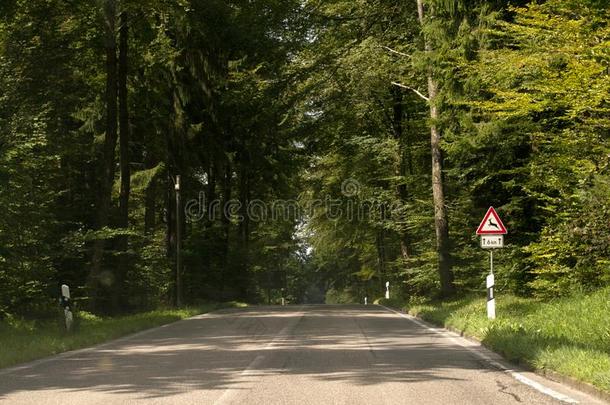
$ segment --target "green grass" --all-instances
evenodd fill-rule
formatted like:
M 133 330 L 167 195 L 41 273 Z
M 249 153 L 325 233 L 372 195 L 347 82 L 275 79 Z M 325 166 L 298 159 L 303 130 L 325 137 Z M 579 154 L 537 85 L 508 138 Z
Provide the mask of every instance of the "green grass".
M 0 322 L 0 368 L 6 367 L 71 350 L 87 347 L 117 338 L 143 330 L 180 320 L 217 309 L 223 308 L 244 306 L 244 304 L 232 302 L 221 304 L 209 304 L 181 309 L 164 309 L 113 318 L 101 318 L 84 312 L 80 313 L 77 326 L 72 333 L 65 332 L 62 328 L 60 320 L 52 321 L 18 320 L 14 319 Z
M 498 294 L 496 298 L 497 319 L 492 321 L 486 318 L 486 305 L 485 298 L 467 298 L 441 303 L 436 302 L 403 306 L 408 312 L 436 324 L 457 329 L 469 336 L 477 338 L 486 346 L 512 361 L 527 365 L 539 370 L 551 370 L 591 384 L 604 391 L 610 393 L 610 287 L 588 295 L 581 294 L 565 298 L 548 301 L 541 301 Z

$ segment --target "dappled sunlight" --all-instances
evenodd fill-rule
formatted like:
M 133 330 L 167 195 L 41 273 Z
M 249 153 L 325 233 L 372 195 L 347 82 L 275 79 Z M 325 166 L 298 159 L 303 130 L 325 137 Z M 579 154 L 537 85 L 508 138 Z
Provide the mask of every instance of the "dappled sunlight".
M 409 323 L 399 322 L 393 314 L 376 307 L 329 307 L 292 307 L 268 309 L 250 309 L 237 312 L 217 313 L 181 322 L 91 351 L 77 353 L 61 361 L 49 362 L 7 375 L 0 384 L 0 396 L 23 391 L 70 390 L 76 392 L 83 390 L 133 394 L 140 398 L 168 397 L 181 394 L 184 390 L 221 391 L 235 385 L 242 386 L 263 376 L 279 373 L 300 375 L 304 378 L 360 385 L 372 385 L 390 382 L 412 382 L 434 380 L 460 380 L 443 370 L 487 370 L 464 349 L 446 341 L 439 341 L 435 335 L 425 329 L 409 327 Z M 258 356 L 265 357 L 244 377 L 239 375 Z M 286 335 L 278 336 L 289 320 L 296 323 Z

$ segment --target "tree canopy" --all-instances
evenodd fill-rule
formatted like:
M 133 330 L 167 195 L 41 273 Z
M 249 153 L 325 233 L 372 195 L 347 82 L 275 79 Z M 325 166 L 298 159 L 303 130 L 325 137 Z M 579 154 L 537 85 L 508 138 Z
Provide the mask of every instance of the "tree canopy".
M 595 289 L 610 283 L 610 10 L 603 0 L 492 1 L 424 0 L 180 0 L 164 1 L 100 0 L 96 2 L 49 0 L 4 0 L 0 5 L 0 242 L 0 314 L 44 314 L 54 307 L 61 283 L 70 284 L 81 307 L 108 314 L 145 309 L 167 304 L 238 299 L 274 303 L 282 297 L 295 302 L 354 301 L 380 296 L 389 280 L 402 296 L 449 296 L 482 290 L 488 259 L 473 231 L 489 206 L 495 207 L 508 227 L 507 247 L 496 255 L 499 288 L 519 294 L 552 297 L 578 289 Z M 180 238 L 182 266 L 176 267 L 177 242 Z M 181 177 L 180 200 L 175 199 L 177 175 Z

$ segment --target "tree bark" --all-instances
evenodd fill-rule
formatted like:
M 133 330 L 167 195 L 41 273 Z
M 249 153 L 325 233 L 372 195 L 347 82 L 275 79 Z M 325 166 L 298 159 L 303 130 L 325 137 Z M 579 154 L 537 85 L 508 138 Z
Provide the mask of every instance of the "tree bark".
M 167 146 L 167 165 L 166 198 L 165 202 L 166 210 L 166 234 L 167 258 L 174 260 L 172 279 L 172 283 L 173 289 L 171 298 L 174 306 L 180 307 L 184 301 L 183 299 L 181 282 L 184 271 L 179 256 L 180 252 L 179 245 L 183 235 L 184 225 L 184 205 L 178 197 L 179 191 L 175 189 L 178 179 L 183 169 L 181 144 L 183 133 L 180 101 L 175 86 L 172 90 L 172 94 L 174 105 L 169 114 L 169 124 L 166 138 Z M 182 186 L 180 192 L 185 188 Z
M 399 145 L 399 158 L 397 163 L 396 174 L 403 182 L 406 174 L 406 169 L 404 143 L 403 119 L 402 90 L 398 88 L 392 87 L 391 90 L 393 97 L 393 125 L 394 136 Z M 405 213 L 401 219 L 405 224 L 399 232 L 400 242 L 400 249 L 403 260 L 408 260 L 410 255 L 410 246 L 409 235 L 406 226 L 407 219 Z M 408 199 L 408 192 L 406 184 L 402 183 L 396 187 L 397 195 L 402 204 L 406 204 Z
M 120 145 L 120 170 L 121 176 L 119 210 L 119 222 L 118 224 L 120 228 L 128 228 L 129 220 L 130 176 L 130 154 L 129 145 L 130 141 L 129 120 L 127 79 L 128 77 L 128 38 L 129 34 L 128 19 L 126 12 L 122 12 L 120 19 L 119 42 L 118 79 L 119 119 Z M 121 249 L 126 250 L 128 241 L 127 237 L 121 237 Z
M 118 228 L 128 230 L 129 224 L 130 172 L 130 156 L 129 145 L 130 141 L 129 120 L 127 79 L 128 75 L 128 37 L 129 33 L 127 12 L 121 12 L 119 22 L 119 47 L 118 70 L 118 106 L 120 165 L 120 186 Z M 123 311 L 126 304 L 125 299 L 125 281 L 130 259 L 127 255 L 128 247 L 128 235 L 121 235 L 117 241 L 118 249 L 121 253 L 118 264 L 115 268 L 115 285 L 113 289 L 113 307 L 115 313 Z
M 438 125 L 438 120 L 440 116 L 440 109 L 437 104 L 437 99 L 439 88 L 438 82 L 434 77 L 432 70 L 428 69 L 427 77 L 428 85 L 428 95 L 430 107 L 430 119 L 432 166 L 432 186 L 435 216 L 434 214 L 437 245 L 438 261 L 438 270 L 441 286 L 441 294 L 444 298 L 455 294 L 454 276 L 453 276 L 450 250 L 448 218 L 444 192 L 443 177 L 443 158 L 441 146 L 441 139 L 442 135 Z M 422 29 L 425 25 L 425 14 L 423 0 L 417 0 L 418 12 L 419 19 Z M 424 34 L 425 50 L 427 54 L 431 53 L 433 49 L 431 44 Z
M 176 83 L 171 89 L 172 107 L 170 111 L 169 130 L 167 136 L 168 190 L 168 248 L 168 257 L 173 256 L 176 261 L 173 277 L 174 283 L 174 304 L 180 307 L 184 300 L 181 282 L 183 274 L 183 266 L 178 256 L 180 253 L 178 247 L 179 240 L 184 236 L 182 232 L 185 228 L 184 204 L 176 197 L 178 193 L 175 189 L 176 176 L 183 174 L 184 168 L 183 154 L 184 146 L 184 109 Z M 177 83 L 177 71 L 173 72 L 174 79 Z M 180 221 L 178 224 L 177 217 Z
M 165 214 L 166 236 L 166 257 L 170 260 L 175 259 L 177 235 L 176 205 L 174 181 L 172 177 L 172 167 L 168 167 L 167 177 L 165 183 Z M 170 298 L 173 305 L 177 305 L 177 286 L 174 281 L 173 285 L 173 289 L 170 293 Z M 172 278 L 175 282 L 177 275 L 177 266 L 173 266 Z
M 97 203 L 97 211 L 98 217 L 97 230 L 101 229 L 109 225 L 109 214 L 111 203 L 111 194 L 114 177 L 115 151 L 117 140 L 117 95 L 118 91 L 117 80 L 116 29 L 116 5 L 115 0 L 107 0 L 104 4 L 105 34 L 106 64 L 106 130 L 100 174 L 100 188 Z M 99 297 L 105 239 L 99 237 L 94 243 L 91 264 L 91 268 L 88 279 L 88 284 L 91 300 L 91 308 L 96 312 L 99 308 Z
M 247 158 L 242 162 L 240 170 L 240 196 L 241 208 L 240 213 L 242 220 L 239 225 L 239 233 L 241 237 L 241 270 L 238 276 L 240 291 L 240 299 L 246 299 L 248 294 L 249 275 L 250 260 L 249 256 L 250 246 L 250 218 L 248 214 L 248 206 L 250 202 L 251 195 L 250 188 L 250 159 L 249 154 L 246 154 Z
M 220 289 L 221 299 L 225 299 L 224 294 L 226 285 L 226 276 L 228 264 L 228 256 L 230 240 L 230 234 L 231 220 L 226 209 L 232 198 L 232 183 L 231 181 L 233 172 L 231 163 L 227 161 L 224 165 L 223 179 L 221 189 L 222 197 L 221 206 L 219 211 L 222 229 L 222 241 L 220 263 Z

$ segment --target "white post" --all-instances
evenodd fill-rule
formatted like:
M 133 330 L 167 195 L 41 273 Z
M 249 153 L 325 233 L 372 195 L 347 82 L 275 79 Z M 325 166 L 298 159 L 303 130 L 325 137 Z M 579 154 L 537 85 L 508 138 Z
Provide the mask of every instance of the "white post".
M 73 322 L 73 315 L 71 309 L 71 301 L 70 290 L 68 285 L 63 284 L 61 287 L 61 300 L 60 298 L 61 303 L 64 308 L 65 324 L 67 331 L 71 331 L 72 326 Z
M 390 298 L 389 285 L 390 285 L 389 281 L 387 282 L 386 283 L 386 287 L 385 298 L 388 299 Z
M 364 299 L 364 305 L 368 305 L 368 299 L 366 296 Z
M 62 297 L 69 299 L 71 298 L 70 294 L 70 290 L 68 285 L 64 284 L 61 287 L 61 291 Z
M 490 275 L 488 275 L 486 280 L 487 294 L 487 311 L 488 319 L 496 319 L 495 296 L 494 288 L 495 284 L 495 279 L 493 271 L 493 248 L 490 252 Z

